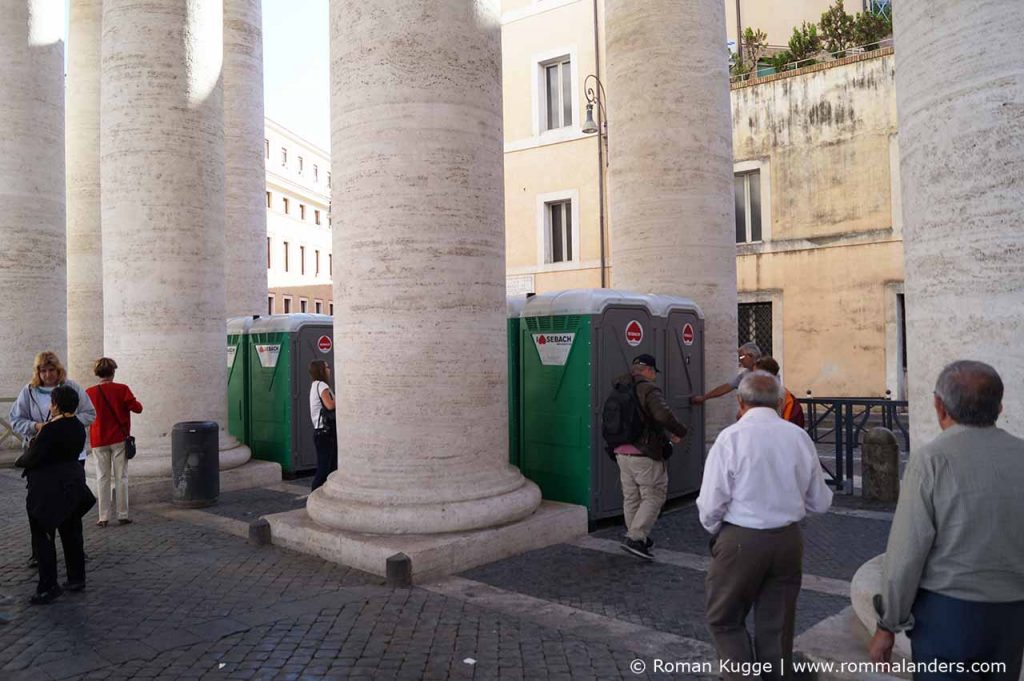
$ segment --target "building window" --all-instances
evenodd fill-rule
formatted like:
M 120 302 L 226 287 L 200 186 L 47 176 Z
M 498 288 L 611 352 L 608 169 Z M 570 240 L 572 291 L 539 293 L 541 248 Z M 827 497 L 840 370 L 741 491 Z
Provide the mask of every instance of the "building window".
M 319 172 L 318 165 L 314 163 L 313 168 L 313 175 L 314 183 L 318 182 L 319 180 Z
M 545 110 L 545 130 L 551 130 L 571 126 L 573 122 L 572 109 L 572 71 L 571 62 L 568 57 L 543 64 L 545 96 L 544 100 Z
M 329 172 L 327 172 L 327 186 L 329 189 L 332 185 L 331 184 L 331 173 Z
M 300 245 L 300 274 L 303 275 L 305 274 L 305 247 Z
M 287 272 L 289 271 L 289 242 L 283 242 L 284 264 L 284 271 Z
M 304 161 L 303 157 L 299 156 L 297 157 L 298 167 L 298 173 L 301 174 L 304 172 Z
M 320 276 L 320 252 L 317 248 L 315 251 L 315 276 Z
M 289 200 L 286 196 L 282 199 L 283 203 L 284 213 L 289 215 L 290 203 L 289 205 Z
M 314 310 L 316 314 L 322 314 L 323 310 L 323 302 L 318 300 L 314 302 Z
M 270 191 L 266 191 L 266 197 L 267 209 L 272 208 L 272 194 Z
M 275 297 L 272 295 L 268 295 L 268 315 L 274 315 L 274 307 Z
M 329 261 L 329 276 L 333 276 L 333 256 L 334 255 L 330 254 L 328 255 Z
M 334 314 L 334 306 L 333 302 L 330 302 L 328 306 L 329 308 L 329 315 L 333 316 Z
M 287 166 L 288 160 L 288 152 L 286 148 L 282 147 L 281 150 L 281 166 Z
M 302 313 L 306 313 L 307 311 L 308 303 L 307 299 L 301 298 L 300 299 L 300 312 Z
M 572 261 L 574 245 L 572 239 L 572 201 L 546 202 L 545 207 L 545 233 L 546 237 L 545 250 L 545 263 L 559 263 Z
M 738 304 L 738 346 L 748 342 L 756 343 L 764 355 L 772 356 L 772 302 L 766 302 Z
M 265 139 L 265 158 L 268 159 L 270 158 L 270 143 L 269 139 Z
M 283 310 L 285 314 L 290 314 L 292 310 L 292 298 L 287 296 L 283 297 Z
M 266 258 L 267 264 L 267 270 L 271 269 L 271 237 L 267 236 L 267 254 Z
M 321 223 L 320 210 L 316 209 L 314 211 L 314 221 L 316 225 L 320 225 Z
M 300 214 L 300 218 L 301 220 L 305 220 L 306 214 L 306 208 L 304 204 L 300 204 L 299 206 Z
M 736 243 L 762 242 L 761 198 L 760 175 L 759 169 L 751 172 L 738 173 L 734 174 L 735 199 Z

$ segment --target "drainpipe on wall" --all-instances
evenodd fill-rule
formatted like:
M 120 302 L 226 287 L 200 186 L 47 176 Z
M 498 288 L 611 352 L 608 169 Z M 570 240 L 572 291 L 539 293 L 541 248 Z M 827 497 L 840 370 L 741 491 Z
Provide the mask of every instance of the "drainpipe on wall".
M 597 110 L 598 135 L 597 133 L 599 170 L 599 223 L 600 245 L 600 274 L 601 288 L 607 288 L 606 245 L 606 199 L 605 180 L 606 162 L 604 154 L 604 143 L 602 139 L 604 135 L 605 125 L 603 118 L 603 107 L 598 105 Z M 601 57 L 598 12 L 598 0 L 593 0 L 594 47 L 595 51 L 595 72 L 599 81 L 601 77 Z

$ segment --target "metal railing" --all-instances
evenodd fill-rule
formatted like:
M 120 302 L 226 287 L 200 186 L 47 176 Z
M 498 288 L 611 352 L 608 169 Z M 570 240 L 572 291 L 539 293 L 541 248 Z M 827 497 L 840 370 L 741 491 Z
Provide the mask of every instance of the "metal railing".
M 821 398 L 810 397 L 797 400 L 805 409 L 806 431 L 816 444 L 834 444 L 835 471 L 822 464 L 829 478 L 828 484 L 848 494 L 853 494 L 854 468 L 854 452 L 858 448 L 864 430 L 878 426 L 888 428 L 901 439 L 904 451 L 910 451 L 908 402 L 881 398 Z
M 8 419 L 11 405 L 16 401 L 16 397 L 0 397 L 0 449 L 19 449 L 22 445 L 22 439 L 20 435 L 13 431 Z
M 810 57 L 786 63 L 778 68 L 761 63 L 757 64 L 748 72 L 730 76 L 730 83 L 744 82 L 752 78 L 764 77 L 780 73 L 786 73 L 807 66 L 835 61 L 840 59 L 894 46 L 894 42 L 892 36 L 873 43 L 846 48 L 835 52 L 820 52 Z

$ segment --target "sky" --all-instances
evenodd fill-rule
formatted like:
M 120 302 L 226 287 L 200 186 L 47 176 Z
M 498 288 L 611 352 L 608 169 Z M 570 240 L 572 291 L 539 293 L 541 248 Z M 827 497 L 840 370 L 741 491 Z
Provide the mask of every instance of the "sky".
M 265 116 L 330 152 L 329 89 L 329 55 L 328 0 L 263 0 L 264 66 Z

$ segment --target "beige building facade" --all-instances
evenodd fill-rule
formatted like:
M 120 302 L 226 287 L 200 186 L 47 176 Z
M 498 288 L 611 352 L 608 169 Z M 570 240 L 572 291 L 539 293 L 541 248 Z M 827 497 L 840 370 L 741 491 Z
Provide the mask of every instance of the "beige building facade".
M 902 234 L 892 47 L 732 86 L 731 98 L 736 209 L 740 339 L 755 339 L 779 358 L 788 388 L 801 395 L 834 396 L 906 396 Z M 503 26 L 507 282 L 509 294 L 602 286 L 602 254 L 606 285 L 614 281 L 607 185 L 609 163 L 607 140 L 581 133 L 586 114 L 588 74 L 598 74 L 605 85 L 604 0 L 505 0 Z M 742 0 L 743 25 L 767 27 L 770 42 L 784 44 L 793 26 L 818 19 L 829 2 L 766 3 Z M 773 18 L 789 27 L 770 30 L 756 13 L 769 4 L 775 6 Z M 735 0 L 725 0 L 729 39 L 735 35 Z M 665 253 L 685 267 L 686 253 Z M 615 120 L 610 121 L 606 134 L 615 136 Z M 603 96 L 612 101 L 617 94 L 609 89 Z M 846 11 L 861 11 L 856 1 Z

